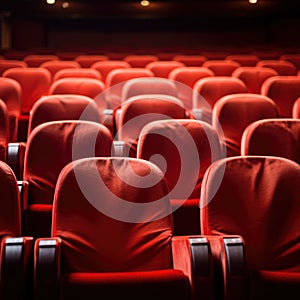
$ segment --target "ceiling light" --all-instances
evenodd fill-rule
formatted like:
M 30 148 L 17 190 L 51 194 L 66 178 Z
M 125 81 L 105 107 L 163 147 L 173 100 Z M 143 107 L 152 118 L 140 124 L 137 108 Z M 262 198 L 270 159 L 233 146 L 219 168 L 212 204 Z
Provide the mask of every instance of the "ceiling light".
M 254 4 L 258 3 L 257 2 L 257 0 L 249 0 L 249 3 Z
M 150 4 L 150 2 L 146 0 L 143 0 L 139 3 L 143 6 L 149 6 Z
M 62 5 L 63 8 L 65 9 L 69 7 L 70 6 L 69 2 L 63 2 Z
M 55 4 L 55 0 L 46 0 L 47 4 Z

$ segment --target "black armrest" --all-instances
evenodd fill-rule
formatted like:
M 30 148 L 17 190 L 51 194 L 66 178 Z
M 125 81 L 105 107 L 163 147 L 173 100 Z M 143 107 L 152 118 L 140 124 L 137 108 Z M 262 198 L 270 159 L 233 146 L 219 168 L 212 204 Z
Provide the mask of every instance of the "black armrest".
M 25 155 L 26 143 L 8 143 L 6 163 L 11 167 L 11 168 L 14 172 L 17 179 L 20 180 L 23 178 L 24 157 Z
M 32 270 L 33 262 L 33 238 L 29 237 L 22 237 L 18 238 L 5 238 L 2 242 L 1 267 L 1 285 L 3 299 L 28 299 L 32 298 L 33 280 L 33 274 Z
M 21 207 L 21 212 L 24 212 L 28 205 L 28 193 L 29 183 L 27 181 L 23 180 L 24 181 L 17 181 L 20 195 Z
M 34 260 L 34 294 L 37 299 L 59 299 L 59 291 L 60 269 L 60 260 L 61 240 L 58 238 L 52 238 L 50 239 L 45 238 L 36 240 L 35 246 L 34 253 L 35 251 Z

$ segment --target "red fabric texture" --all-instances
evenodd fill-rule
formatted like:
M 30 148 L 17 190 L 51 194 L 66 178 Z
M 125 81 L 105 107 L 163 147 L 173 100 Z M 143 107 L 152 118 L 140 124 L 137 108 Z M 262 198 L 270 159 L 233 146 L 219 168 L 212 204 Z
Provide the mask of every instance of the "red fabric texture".
M 9 126 L 9 122 L 7 108 L 4 102 L 0 99 L 0 160 L 5 161 L 6 159 L 7 146 L 9 141 L 9 135 L 10 131 Z
M 300 250 L 299 233 L 300 229 L 299 208 L 300 167 L 297 163 L 283 158 L 263 156 L 246 156 L 225 159 L 214 163 L 208 170 L 203 180 L 201 195 L 202 206 L 201 213 L 201 225 L 202 233 L 208 235 L 237 234 L 242 236 L 245 242 L 246 260 L 250 271 L 261 270 L 277 272 L 278 276 L 283 272 L 294 272 L 299 275 L 300 269 Z M 218 189 L 218 181 L 222 178 L 222 180 Z
M 92 99 L 86 96 L 71 94 L 67 94 L 65 95 L 51 95 L 43 97 L 35 103 L 33 107 L 30 115 L 29 122 L 28 134 L 30 134 L 32 130 L 40 124 L 52 121 L 67 120 L 81 120 L 92 121 L 100 123 L 100 117 L 97 105 Z
M 21 107 L 22 114 L 28 114 L 31 109 L 33 105 L 37 100 L 43 96 L 48 95 L 49 90 L 51 82 L 51 77 L 50 73 L 46 70 L 42 68 L 14 68 L 8 70 L 4 72 L 3 77 L 10 78 L 16 80 L 20 84 L 22 91 L 22 109 Z
M 88 158 L 75 161 L 66 166 L 61 173 L 57 184 L 54 201 L 52 231 L 52 236 L 62 238 L 62 250 L 61 254 L 62 272 L 124 272 L 172 269 L 171 242 L 173 227 L 169 199 L 166 195 L 167 187 L 162 174 L 156 166 L 145 161 L 127 158 Z M 155 184 L 142 188 L 141 184 L 150 173 Z
M 94 63 L 91 67 L 92 68 L 98 71 L 102 75 L 104 82 L 106 82 L 107 74 L 108 76 L 109 72 L 115 69 L 124 68 L 130 68 L 130 65 L 124 61 L 122 60 L 110 60 L 106 61 L 102 61 Z
M 50 94 L 72 94 L 83 95 L 92 98 L 92 99 L 102 93 L 105 88 L 105 86 L 103 82 L 97 79 L 89 78 L 63 78 L 53 82 L 53 83 L 50 88 L 49 93 Z
M 207 60 L 206 57 L 205 57 L 201 55 L 175 55 L 172 59 L 172 60 L 177 61 L 182 63 L 186 66 L 195 67 L 201 67 L 206 60 Z
M 205 67 L 209 69 L 213 72 L 215 76 L 231 76 L 234 70 L 241 66 L 238 62 L 227 60 L 209 60 L 203 63 L 203 67 Z
M 91 78 L 101 80 L 103 79 L 101 74 L 96 70 L 91 68 L 71 68 L 69 69 L 63 69 L 58 71 L 55 75 L 53 79 L 53 81 L 55 81 L 59 79 L 71 77 L 72 78 L 78 78 L 76 77 L 85 78 Z
M 128 63 L 129 63 L 130 66 L 134 68 L 143 68 L 149 63 L 155 61 L 159 60 L 158 59 L 155 55 L 128 55 L 123 58 L 123 60 Z
M 56 60 L 58 60 L 58 58 L 56 55 L 38 54 L 32 54 L 24 57 L 23 60 L 27 65 L 29 67 L 40 67 L 41 64 L 47 61 Z
M 163 300 L 167 299 L 180 300 L 190 299 L 188 278 L 181 271 L 175 270 L 159 270 L 161 271 L 138 272 L 110 273 L 75 273 L 65 274 L 62 279 L 61 286 L 61 299 L 97 299 L 101 298 L 106 299 L 151 300 L 156 299 Z
M 276 105 L 272 100 L 265 96 L 250 93 L 248 94 L 237 94 L 224 96 L 216 102 L 213 111 L 213 125 L 219 133 L 224 135 L 227 151 L 227 157 L 240 155 L 240 151 L 242 135 L 247 126 L 253 122 L 261 119 L 274 118 L 278 117 L 278 111 Z
M 270 119 L 266 120 L 261 120 L 249 125 L 244 132 L 242 140 L 241 153 L 243 155 L 267 155 L 278 156 L 293 160 L 299 164 L 300 164 L 300 120 L 296 119 Z
M 73 60 L 75 61 L 83 68 L 89 68 L 95 63 L 101 61 L 107 61 L 108 59 L 108 57 L 104 55 L 79 55 Z
M 265 67 L 273 69 L 281 76 L 292 76 L 297 74 L 297 68 L 290 62 L 282 60 L 262 60 L 257 63 L 257 66 L 261 67 Z
M 261 90 L 261 94 L 265 95 L 272 99 L 276 104 L 279 110 L 280 117 L 286 118 L 287 117 L 291 117 L 292 113 L 293 105 L 297 98 L 300 97 L 300 77 L 296 76 L 275 76 L 266 80 L 263 84 Z
M 172 96 L 177 98 L 177 89 L 176 84 L 172 81 L 167 79 L 154 77 L 148 78 L 139 78 L 128 80 L 124 85 L 122 89 L 121 101 L 122 103 L 131 97 L 146 94 L 160 94 Z
M 12 170 L 4 162 L 0 161 L 0 174 L 1 196 L 0 223 L 0 237 L 1 239 L 6 236 L 11 237 L 21 236 L 21 210 L 20 203 L 19 192 L 16 179 L 14 174 Z
M 47 69 L 50 73 L 52 77 L 53 79 L 55 75 L 59 70 L 69 68 L 79 68 L 80 66 L 76 61 L 70 60 L 51 60 L 53 61 L 48 61 L 41 64 L 40 66 L 43 68 Z
M 179 67 L 183 67 L 186 66 L 182 63 L 177 61 L 155 61 L 157 62 L 152 62 L 146 65 L 146 68 L 152 72 L 154 72 L 153 73 L 155 77 L 159 77 L 168 78 L 169 75 L 171 71 Z
M 298 71 L 300 68 L 300 55 L 298 54 L 284 54 L 280 56 L 280 60 L 282 60 L 290 62 L 297 68 Z
M 294 118 L 296 118 L 300 119 L 300 96 L 294 103 L 293 105 L 292 116 Z
M 233 77 L 237 78 L 243 81 L 246 86 L 249 93 L 253 93 L 260 94 L 261 90 L 261 87 L 264 81 L 268 78 L 273 76 L 277 76 L 279 74 L 273 69 L 264 67 L 260 67 L 254 66 L 256 67 L 240 67 L 235 70 L 232 74 L 232 78 Z
M 216 101 L 222 97 L 231 94 L 242 93 L 246 93 L 247 89 L 244 83 L 240 80 L 236 78 L 232 77 L 225 77 L 219 76 L 221 77 L 213 77 L 203 78 L 197 81 L 194 86 L 195 93 L 193 95 L 193 102 L 195 105 L 198 101 L 199 95 L 204 98 L 205 101 L 212 107 L 213 107 Z
M 0 76 L 2 76 L 5 71 L 11 68 L 26 68 L 27 66 L 27 65 L 24 61 L 18 60 L 7 60 L 4 59 L 0 60 Z
M 255 66 L 259 60 L 259 59 L 256 55 L 246 54 L 234 54 L 232 55 L 228 55 L 226 58 L 226 60 L 234 61 L 238 63 L 242 66 Z

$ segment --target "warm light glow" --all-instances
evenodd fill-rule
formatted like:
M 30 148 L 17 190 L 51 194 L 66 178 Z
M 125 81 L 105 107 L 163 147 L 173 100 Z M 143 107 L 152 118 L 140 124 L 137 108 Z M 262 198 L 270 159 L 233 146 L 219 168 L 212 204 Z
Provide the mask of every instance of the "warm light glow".
M 139 3 L 143 6 L 149 6 L 150 4 L 150 2 L 146 0 L 143 0 Z
M 63 2 L 62 5 L 63 8 L 65 9 L 69 7 L 70 6 L 69 2 Z
M 258 3 L 257 2 L 257 0 L 249 0 L 249 3 L 254 4 Z
M 47 4 L 55 4 L 55 0 L 47 0 L 47 2 L 46 0 Z

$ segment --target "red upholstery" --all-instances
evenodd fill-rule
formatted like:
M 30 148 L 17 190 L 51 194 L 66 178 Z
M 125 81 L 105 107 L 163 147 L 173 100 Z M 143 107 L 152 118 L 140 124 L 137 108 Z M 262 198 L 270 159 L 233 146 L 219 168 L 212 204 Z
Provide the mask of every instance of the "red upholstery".
M 32 130 L 40 124 L 52 121 L 67 120 L 81 120 L 92 121 L 100 123 L 100 117 L 98 109 L 96 103 L 90 98 L 85 96 L 79 95 L 75 95 L 67 94 L 65 95 L 52 95 L 43 97 L 35 103 L 32 109 L 30 116 L 29 123 L 28 134 L 30 134 Z
M 79 121 L 57 121 L 45 123 L 35 128 L 29 136 L 26 149 L 24 165 L 24 180 L 29 181 L 29 186 L 28 201 L 29 205 L 25 215 L 25 231 L 36 237 L 39 236 L 50 236 L 51 212 L 55 185 L 59 174 L 63 167 L 74 159 L 93 156 L 111 156 L 112 137 L 107 128 L 102 125 L 93 122 Z M 96 145 L 89 151 L 89 145 Z
M 70 77 L 74 78 L 78 77 L 85 78 L 93 78 L 95 79 L 102 80 L 102 76 L 97 70 L 90 68 L 72 68 L 68 69 L 63 69 L 58 71 L 55 75 L 53 79 L 53 81 L 55 81 L 59 79 Z
M 18 119 L 21 113 L 21 100 L 22 92 L 20 84 L 16 81 L 12 79 L 8 78 L 0 77 L 0 99 L 6 104 L 9 121 L 10 135 L 9 140 L 13 142 L 17 140 L 18 123 Z
M 138 143 L 137 157 L 143 159 L 151 161 L 163 170 L 169 188 L 173 214 L 175 235 L 186 235 L 199 234 L 199 202 L 202 179 L 205 171 L 212 162 L 221 158 L 222 154 L 221 147 L 217 133 L 209 124 L 200 121 L 192 120 L 165 120 L 152 122 L 146 125 L 141 132 Z M 159 155 L 163 160 L 158 157 Z
M 278 75 L 278 74 L 274 69 L 263 67 L 239 67 L 232 73 L 232 77 L 238 78 L 239 79 L 243 81 L 246 86 L 249 93 L 255 93 L 259 94 L 261 90 L 261 87 L 263 83 L 267 78 Z
M 280 117 L 291 117 L 292 115 L 293 104 L 297 99 L 300 95 L 300 77 L 296 76 L 275 76 L 266 80 L 262 86 L 261 90 L 261 94 L 265 95 L 272 99 L 276 104 L 279 110 Z
M 104 81 L 106 81 L 106 78 L 110 71 L 120 68 L 130 68 L 130 66 L 127 62 L 120 60 L 110 60 L 108 61 L 102 61 L 94 63 L 91 67 L 101 73 L 102 76 Z
M 230 77 L 210 77 L 206 78 L 203 78 L 197 81 L 194 86 L 195 93 L 193 95 L 193 101 L 194 107 L 197 107 L 197 103 L 199 102 L 199 95 L 204 98 L 205 101 L 212 107 L 213 107 L 216 101 L 222 97 L 226 95 L 240 93 L 246 93 L 247 89 L 244 83 L 240 80 L 236 78 Z
M 79 55 L 73 60 L 75 61 L 83 68 L 90 68 L 93 64 L 101 61 L 105 61 L 108 60 L 108 57 L 104 55 Z
M 172 60 L 180 62 L 184 64 L 185 66 L 198 67 L 202 66 L 205 61 L 207 60 L 206 57 L 205 57 L 201 55 L 175 55 Z
M 224 135 L 227 151 L 227 157 L 240 155 L 241 140 L 243 132 L 247 126 L 253 122 L 261 119 L 274 118 L 278 117 L 278 111 L 274 102 L 270 99 L 268 97 L 256 94 L 236 94 L 225 96 L 218 100 L 215 105 L 213 111 L 213 125 L 219 133 Z
M 249 125 L 244 131 L 241 144 L 241 155 L 268 155 L 284 157 L 288 159 L 293 160 L 299 164 L 300 164 L 300 120 L 296 119 L 276 119 L 260 120 Z
M 153 62 L 146 65 L 146 68 L 152 72 L 153 72 L 154 76 L 159 77 L 168 78 L 169 75 L 171 71 L 179 67 L 183 67 L 186 66 L 182 63 L 177 61 L 156 61 L 158 62 Z
M 159 58 L 154 55 L 128 55 L 122 59 L 132 67 L 135 68 L 143 68 L 149 63 L 155 61 L 159 60 L 157 59 Z
M 0 160 L 5 161 L 6 161 L 6 157 L 7 147 L 9 140 L 9 124 L 8 113 L 7 108 L 4 102 L 0 99 Z
M 202 206 L 201 213 L 201 227 L 203 234 L 213 234 L 217 235 L 228 234 L 239 234 L 244 238 L 247 264 L 250 283 L 249 299 L 282 299 L 281 296 L 287 299 L 293 299 L 295 294 L 299 294 L 300 280 L 300 264 L 299 257 L 300 251 L 299 232 L 300 228 L 299 207 L 300 166 L 293 161 L 278 157 L 258 156 L 247 156 L 227 159 L 216 162 L 209 168 L 203 180 L 201 195 Z M 216 184 L 222 177 L 220 185 L 218 189 Z
M 83 95 L 89 97 L 93 99 L 94 98 L 103 92 L 105 88 L 105 86 L 103 82 L 97 79 L 89 78 L 72 78 L 68 77 L 70 78 L 63 78 L 56 81 L 52 83 L 51 88 L 50 86 L 49 94 L 72 94 Z
M 153 77 L 153 73 L 149 70 L 145 68 L 124 68 L 120 69 L 114 69 L 107 75 L 106 80 L 106 86 L 108 89 L 106 92 L 106 99 L 108 107 L 113 109 L 117 107 L 121 104 L 121 99 L 122 89 L 126 81 L 131 80 L 129 79 L 148 77 Z
M 28 66 L 29 67 L 40 67 L 41 64 L 45 62 L 54 60 L 58 60 L 58 57 L 55 55 L 49 55 L 43 54 L 45 55 L 39 54 L 32 54 L 24 57 L 23 60 Z
M 26 68 L 27 66 L 27 65 L 24 61 L 16 60 L 7 60 L 4 59 L 0 60 L 0 76 L 2 76 L 5 71 L 11 68 Z
M 300 55 L 298 54 L 285 54 L 280 56 L 280 60 L 288 61 L 289 62 L 293 64 L 296 68 L 298 71 L 300 68 Z
M 293 105 L 292 116 L 294 118 L 296 118 L 300 119 L 300 96 L 294 103 Z
M 229 60 L 234 61 L 238 63 L 242 66 L 255 66 L 259 60 L 259 59 L 256 55 L 248 54 L 236 54 L 234 55 L 228 55 L 226 58 L 226 60 Z
M 226 60 L 209 60 L 203 63 L 203 67 L 205 67 L 209 69 L 213 72 L 215 76 L 231 76 L 231 75 L 235 69 L 241 66 L 240 64 L 234 61 Z
M 181 67 L 173 70 L 169 73 L 169 78 L 177 83 L 178 94 L 178 98 L 183 102 L 188 109 L 193 109 L 192 97 L 194 84 L 199 80 L 206 77 L 210 77 L 214 76 L 213 72 L 207 68 L 201 67 Z
M 71 61 L 63 60 L 52 60 L 54 61 L 50 61 L 42 63 L 41 66 L 49 71 L 52 77 L 53 78 L 58 71 L 63 69 L 72 68 L 79 68 L 80 66 L 78 63 L 72 60 Z
M 171 80 L 163 78 L 150 77 L 152 78 L 137 78 L 129 80 L 125 83 L 122 89 L 121 101 L 122 103 L 131 97 L 139 95 L 148 94 L 158 94 L 169 95 L 177 98 L 177 88 L 175 83 Z
M 281 56 L 281 52 L 279 50 L 275 49 L 260 49 L 262 50 L 257 50 L 252 52 L 252 54 L 257 56 L 261 59 L 259 60 L 277 60 Z
M 291 63 L 287 61 L 281 60 L 262 60 L 257 63 L 257 66 L 261 67 L 265 67 L 273 69 L 281 76 L 292 76 L 297 74 L 297 70 L 295 66 Z

